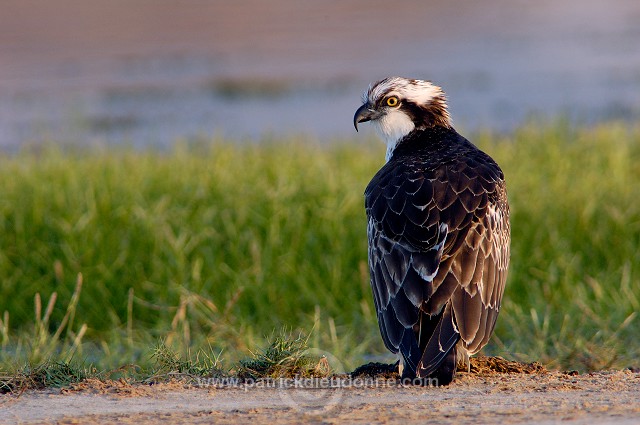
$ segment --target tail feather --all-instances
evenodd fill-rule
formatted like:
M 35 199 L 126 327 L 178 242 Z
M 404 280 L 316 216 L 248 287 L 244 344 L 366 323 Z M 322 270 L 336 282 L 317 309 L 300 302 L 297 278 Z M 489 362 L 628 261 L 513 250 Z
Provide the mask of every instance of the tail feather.
M 416 375 L 416 371 L 421 358 L 421 352 L 419 348 L 414 334 L 411 329 L 405 329 L 400 347 L 400 351 L 403 360 L 402 365 L 403 366 L 402 375 L 402 379 L 408 378 L 413 379 Z
M 426 345 L 416 371 L 417 378 L 439 377 L 442 381 L 439 385 L 445 385 L 452 381 L 456 366 L 456 352 L 455 347 L 460 338 L 460 335 L 455 328 L 453 320 L 451 306 L 447 304 L 437 325 L 434 331 Z

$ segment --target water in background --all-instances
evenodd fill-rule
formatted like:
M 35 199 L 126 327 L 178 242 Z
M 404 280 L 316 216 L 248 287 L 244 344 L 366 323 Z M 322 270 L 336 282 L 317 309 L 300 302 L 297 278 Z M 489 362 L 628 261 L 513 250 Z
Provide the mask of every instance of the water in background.
M 45 141 L 81 144 L 131 144 L 137 146 L 167 146 L 179 139 L 219 136 L 253 139 L 303 134 L 319 139 L 353 137 L 352 117 L 367 86 L 374 80 L 393 74 L 428 79 L 442 86 L 447 93 L 455 126 L 466 131 L 479 128 L 509 130 L 533 115 L 551 119 L 561 113 L 582 123 L 611 119 L 636 120 L 640 117 L 640 3 L 636 0 L 585 0 L 541 1 L 487 0 L 476 2 L 337 0 L 312 2 L 289 0 L 252 1 L 84 0 L 3 0 L 0 15 L 0 145 L 4 150 Z

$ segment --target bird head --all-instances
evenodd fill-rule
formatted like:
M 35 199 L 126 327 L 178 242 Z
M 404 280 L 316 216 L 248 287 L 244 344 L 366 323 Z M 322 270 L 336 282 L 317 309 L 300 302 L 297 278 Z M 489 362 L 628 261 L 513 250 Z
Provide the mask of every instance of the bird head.
M 445 95 L 441 88 L 428 81 L 395 77 L 388 77 L 371 85 L 363 97 L 363 104 L 356 112 L 354 116 L 354 125 L 357 132 L 359 123 L 371 121 L 382 138 L 386 141 L 389 155 L 401 139 L 415 129 L 422 130 L 430 127 L 441 126 L 450 129 L 451 125 Z

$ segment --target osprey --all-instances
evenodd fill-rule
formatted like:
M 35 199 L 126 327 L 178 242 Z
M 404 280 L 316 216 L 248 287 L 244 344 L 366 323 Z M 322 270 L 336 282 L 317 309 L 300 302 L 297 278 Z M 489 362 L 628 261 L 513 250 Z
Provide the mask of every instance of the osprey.
M 453 380 L 458 362 L 469 365 L 469 356 L 478 352 L 488 341 L 494 328 L 505 286 L 510 252 L 509 210 L 503 173 L 495 161 L 455 131 L 451 125 L 444 91 L 429 81 L 392 77 L 376 82 L 365 92 L 364 103 L 354 114 L 354 126 L 370 120 L 387 143 L 386 163 L 371 180 L 365 191 L 365 203 L 368 225 L 370 279 L 379 326 L 385 346 L 400 357 L 399 369 L 402 379 L 446 385 Z

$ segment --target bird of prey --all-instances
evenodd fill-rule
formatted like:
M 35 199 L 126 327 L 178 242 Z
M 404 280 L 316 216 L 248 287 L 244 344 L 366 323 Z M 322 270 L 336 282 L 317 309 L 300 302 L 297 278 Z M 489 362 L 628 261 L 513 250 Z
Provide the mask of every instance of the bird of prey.
M 424 384 L 448 385 L 453 379 L 459 362 L 469 366 L 469 356 L 478 352 L 488 341 L 493 331 L 504 291 L 510 254 L 510 234 L 509 211 L 503 173 L 495 161 L 455 131 L 451 124 L 445 95 L 441 88 L 428 81 L 394 77 L 375 82 L 364 95 L 364 103 L 354 114 L 354 126 L 370 120 L 387 144 L 386 163 L 371 180 L 365 191 L 365 200 L 368 228 L 370 278 L 379 326 L 385 346 L 400 357 L 399 369 L 402 379 Z

